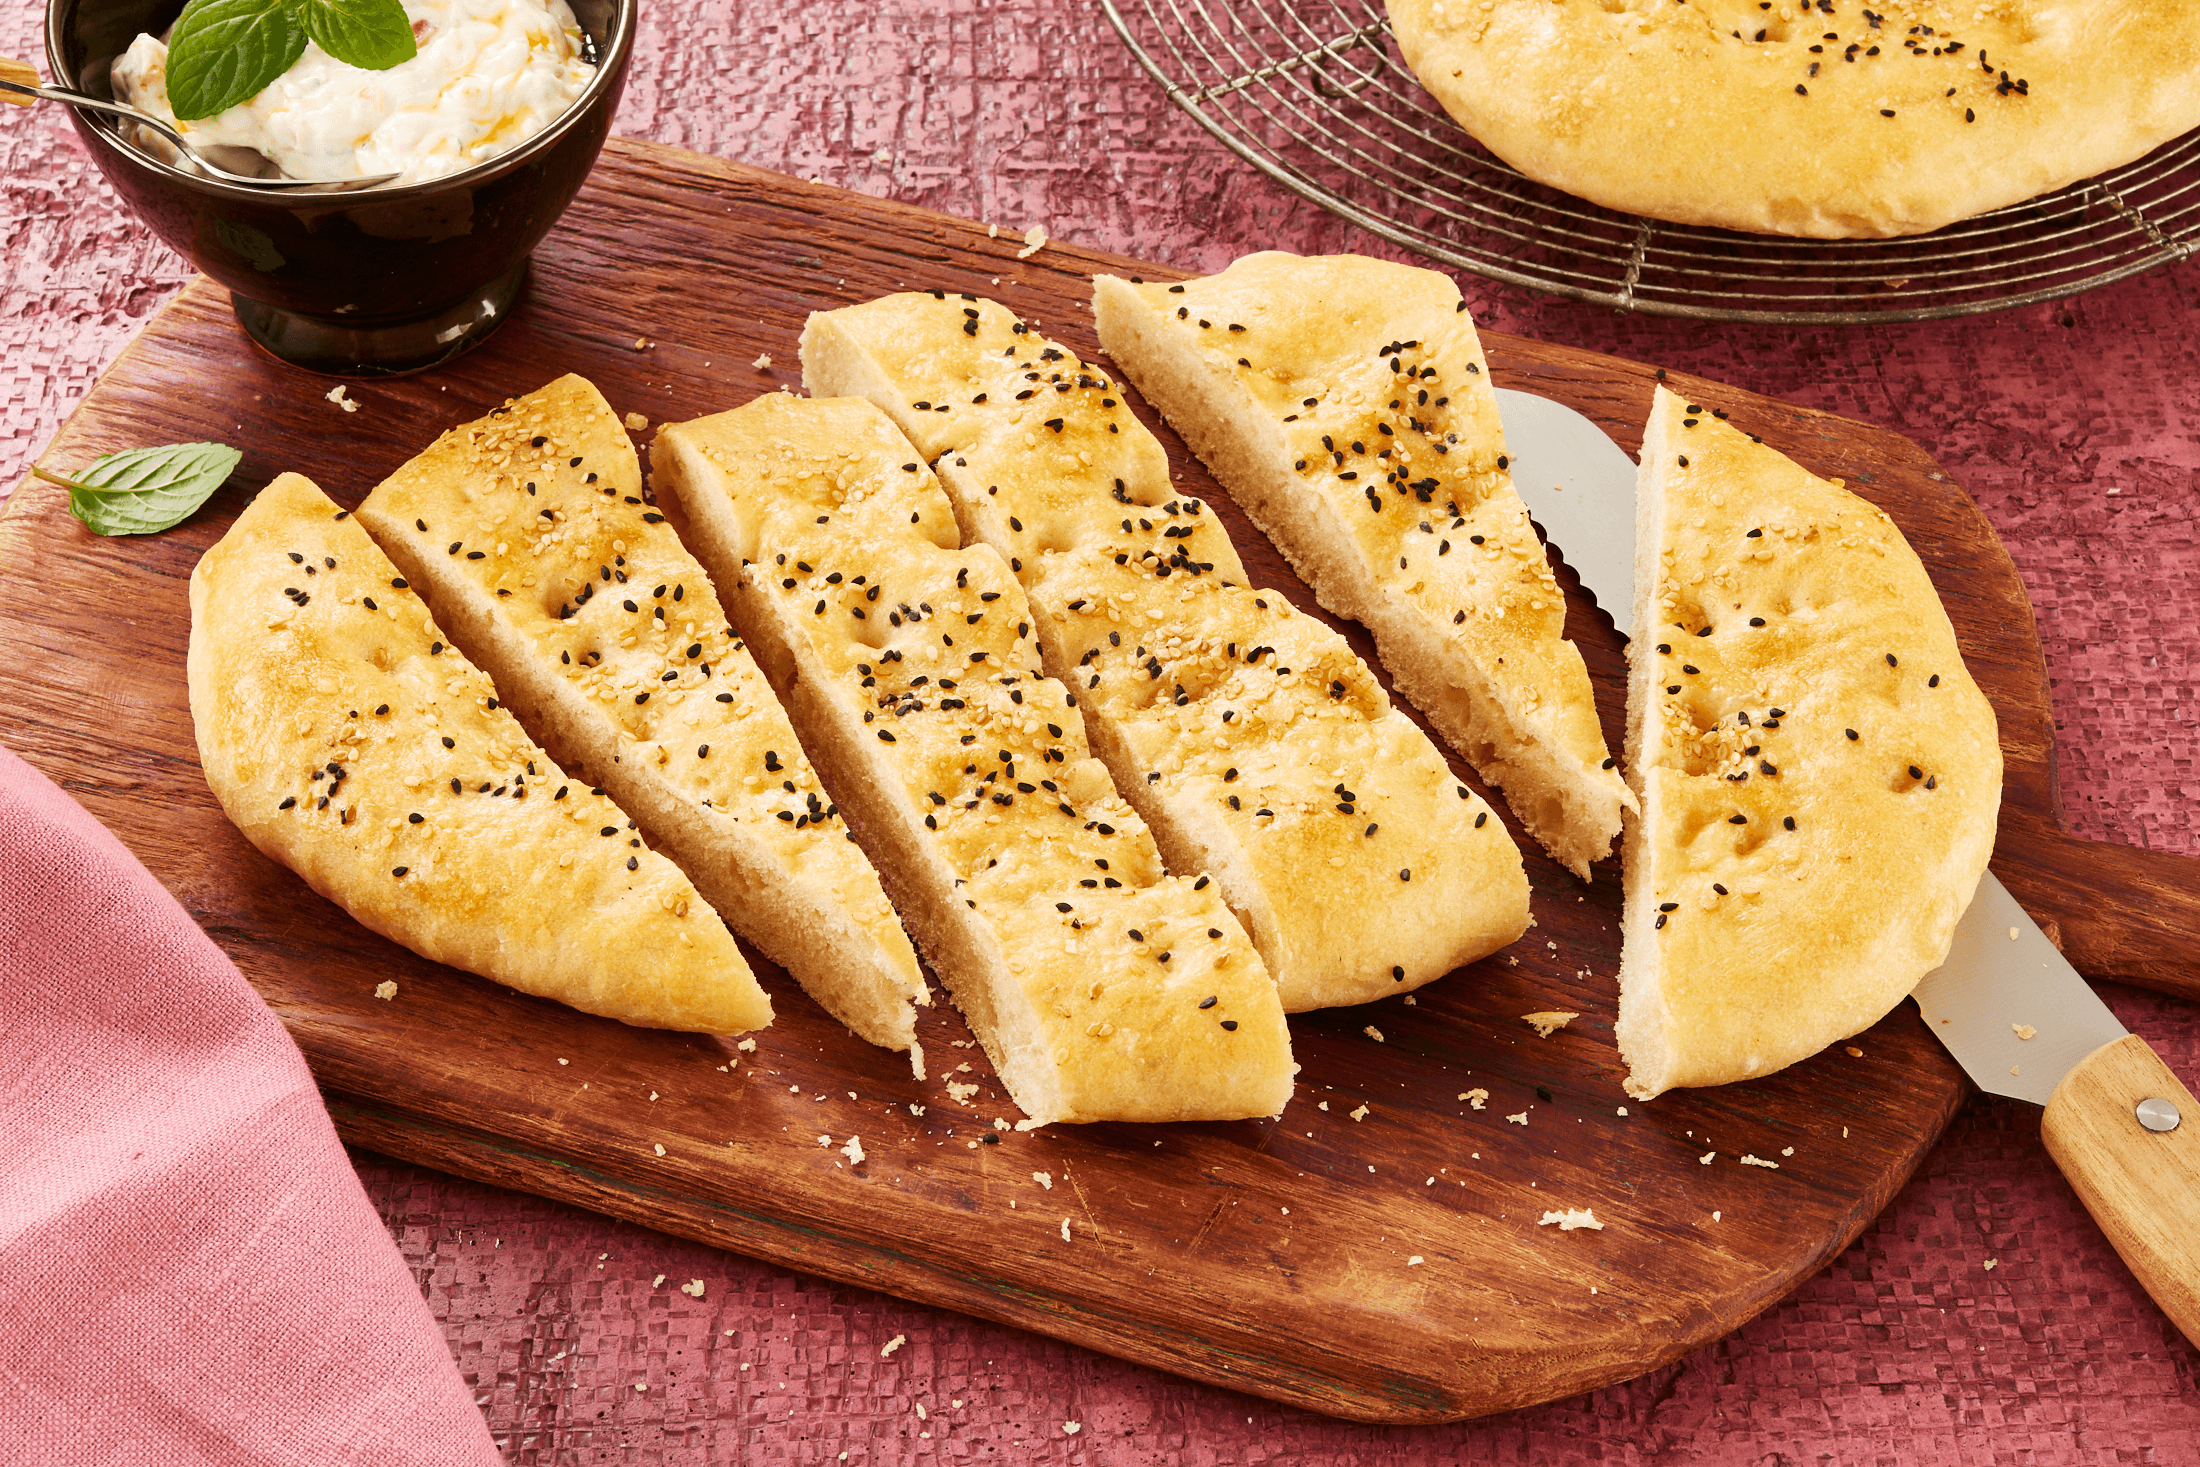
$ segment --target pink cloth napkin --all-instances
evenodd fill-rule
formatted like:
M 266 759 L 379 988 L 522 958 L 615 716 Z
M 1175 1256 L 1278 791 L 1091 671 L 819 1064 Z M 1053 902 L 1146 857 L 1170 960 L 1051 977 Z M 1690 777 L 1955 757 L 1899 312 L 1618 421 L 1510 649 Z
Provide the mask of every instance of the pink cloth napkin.
M 243 977 L 139 862 L 90 815 L 12 753 L 0 748 L 0 1462 L 59 1467 L 75 1464 L 492 1464 L 502 1460 L 409 1269 L 363 1192 L 297 1048 Z

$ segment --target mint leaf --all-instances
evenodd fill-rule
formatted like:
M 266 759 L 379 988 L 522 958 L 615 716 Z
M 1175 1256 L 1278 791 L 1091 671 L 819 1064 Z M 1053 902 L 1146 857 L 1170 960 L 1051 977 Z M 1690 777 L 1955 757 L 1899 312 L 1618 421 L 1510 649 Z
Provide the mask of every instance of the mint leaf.
M 180 120 L 206 119 L 255 96 L 294 64 L 307 43 L 307 34 L 293 13 L 294 0 L 189 0 L 170 34 L 167 72 L 169 100 L 175 116 Z
M 418 51 L 412 27 L 400 0 L 296 0 L 295 12 L 309 37 L 333 58 L 365 70 L 384 70 L 412 59 Z
M 241 452 L 219 443 L 193 443 L 123 451 L 106 455 L 71 477 L 70 513 L 100 535 L 150 534 L 168 529 L 192 514 L 225 483 L 241 461 Z

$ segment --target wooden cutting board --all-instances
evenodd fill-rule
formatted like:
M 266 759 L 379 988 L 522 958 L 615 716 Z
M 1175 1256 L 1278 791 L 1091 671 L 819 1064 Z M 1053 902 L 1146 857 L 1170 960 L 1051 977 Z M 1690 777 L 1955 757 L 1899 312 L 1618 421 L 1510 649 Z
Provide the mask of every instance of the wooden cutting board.
M 1087 277 L 1100 268 L 1161 278 L 1174 272 L 1056 244 L 1020 261 L 1018 235 L 657 146 L 615 142 L 538 260 L 524 309 L 479 351 L 434 374 L 351 387 L 356 413 L 325 399 L 330 384 L 258 354 L 203 277 L 154 318 L 82 403 L 45 458 L 68 467 L 119 447 L 219 438 L 245 450 L 237 480 L 186 525 L 151 539 L 101 540 L 67 517 L 62 491 L 26 481 L 0 517 L 0 739 L 64 786 L 133 849 L 245 972 L 301 1044 L 346 1139 L 400 1157 L 586 1206 L 798 1269 L 1017 1325 L 1178 1373 L 1358 1420 L 1428 1423 L 1579 1393 L 1652 1368 L 1749 1320 L 1842 1250 L 1909 1176 L 1964 1096 L 1964 1081 L 1907 1004 L 1867 1034 L 1768 1080 L 1629 1105 L 1612 1036 L 1619 894 L 1615 863 L 1584 886 L 1529 848 L 1536 926 L 1513 948 L 1404 999 L 1294 1018 L 1300 1091 L 1278 1122 L 999 1130 L 1018 1115 L 944 1002 L 923 1021 L 935 1078 L 915 1083 L 900 1058 L 856 1042 L 760 959 L 782 1017 L 746 1054 L 724 1039 L 629 1030 L 427 963 L 367 932 L 244 843 L 204 787 L 186 702 L 187 573 L 256 489 L 281 470 L 302 470 L 348 506 L 441 430 L 570 369 L 592 377 L 619 409 L 675 421 L 799 383 L 795 344 L 806 313 L 909 287 L 988 293 L 1082 352 L 1095 353 Z M 2088 969 L 2200 994 L 2194 862 L 2071 841 L 2056 828 L 2047 693 L 2030 610 L 2011 563 L 1971 500 L 1911 444 L 1879 430 L 1676 375 L 1671 381 L 1820 473 L 1838 475 L 1891 511 L 1934 572 L 1973 669 L 2000 713 L 2009 774 L 1999 873 Z M 1653 369 L 1495 334 L 1485 338 L 1497 382 L 1572 402 L 1635 448 Z M 1163 429 L 1185 488 L 1218 504 L 1254 578 L 1320 614 L 1271 549 Z M 1614 748 L 1624 699 L 1622 642 L 1562 571 Z M 1585 1207 L 1602 1231 L 1538 1226 L 1544 1211 Z M 1539 1039 L 1519 1015 L 1579 1009 L 1571 1027 Z

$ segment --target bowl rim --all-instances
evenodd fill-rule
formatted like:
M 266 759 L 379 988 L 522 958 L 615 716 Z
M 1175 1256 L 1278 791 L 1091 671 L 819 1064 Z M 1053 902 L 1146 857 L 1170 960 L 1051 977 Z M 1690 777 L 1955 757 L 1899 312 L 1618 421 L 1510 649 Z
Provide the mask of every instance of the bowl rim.
M 559 142 L 624 75 L 638 28 L 640 0 L 610 0 L 608 34 L 593 75 L 580 94 L 545 128 L 513 148 L 449 174 L 418 182 L 353 189 L 261 189 L 210 178 L 170 165 L 129 142 L 105 115 L 67 104 L 82 133 L 94 138 L 124 165 L 140 168 L 171 182 L 220 198 L 315 209 L 330 207 L 331 201 L 380 203 L 418 199 L 439 190 L 480 185 L 524 165 Z M 49 69 L 61 85 L 80 89 L 79 78 L 65 71 L 62 15 L 86 0 L 46 0 L 45 39 Z

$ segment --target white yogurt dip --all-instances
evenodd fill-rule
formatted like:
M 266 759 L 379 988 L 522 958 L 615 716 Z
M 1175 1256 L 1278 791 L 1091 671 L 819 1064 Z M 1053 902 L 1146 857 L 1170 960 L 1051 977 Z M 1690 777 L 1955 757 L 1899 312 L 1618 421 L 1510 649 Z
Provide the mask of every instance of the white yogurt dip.
M 300 60 L 256 96 L 209 119 L 175 121 L 167 98 L 167 45 L 159 38 L 141 33 L 112 69 L 117 97 L 174 125 L 198 147 L 231 146 L 256 150 L 291 177 L 341 179 L 397 171 L 400 184 L 434 179 L 487 160 L 541 131 L 568 108 L 592 78 L 595 68 L 582 58 L 582 32 L 565 0 L 402 0 L 419 48 L 416 57 L 389 70 L 367 71 L 336 60 L 309 41 Z

